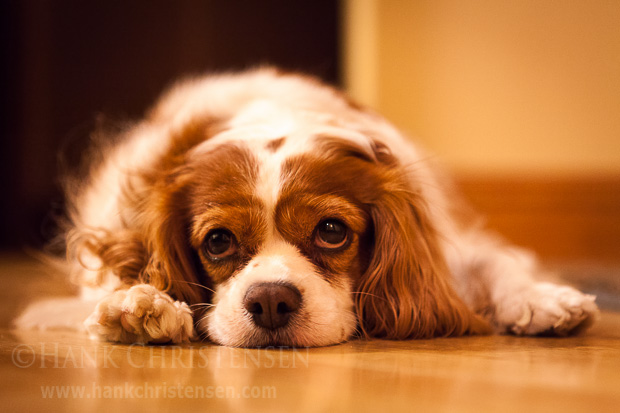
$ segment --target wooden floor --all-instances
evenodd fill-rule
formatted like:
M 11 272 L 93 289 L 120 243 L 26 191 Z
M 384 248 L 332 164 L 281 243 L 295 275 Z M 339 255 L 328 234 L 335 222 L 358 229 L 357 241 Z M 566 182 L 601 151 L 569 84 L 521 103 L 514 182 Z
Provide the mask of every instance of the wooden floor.
M 340 345 L 314 349 L 266 349 L 256 350 L 225 348 L 205 343 L 186 346 L 128 346 L 93 342 L 78 333 L 18 331 L 9 329 L 9 321 L 33 295 L 40 295 L 45 289 L 45 271 L 32 261 L 10 255 L 0 256 L 0 410 L 5 411 L 159 411 L 262 411 L 266 412 L 349 411 L 548 412 L 620 412 L 620 313 L 605 312 L 597 326 L 585 335 L 571 338 L 523 338 L 500 336 L 396 342 L 384 341 L 355 341 Z

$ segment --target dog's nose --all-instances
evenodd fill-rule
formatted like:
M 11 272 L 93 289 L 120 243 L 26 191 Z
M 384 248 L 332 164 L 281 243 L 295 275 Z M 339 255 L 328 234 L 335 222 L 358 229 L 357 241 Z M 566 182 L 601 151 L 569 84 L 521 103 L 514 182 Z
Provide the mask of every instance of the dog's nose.
M 301 305 L 301 294 L 297 288 L 291 284 L 270 282 L 255 284 L 249 287 L 245 295 L 243 302 L 244 307 L 252 316 L 255 324 L 261 327 L 272 330 L 286 326 L 294 313 L 298 311 Z

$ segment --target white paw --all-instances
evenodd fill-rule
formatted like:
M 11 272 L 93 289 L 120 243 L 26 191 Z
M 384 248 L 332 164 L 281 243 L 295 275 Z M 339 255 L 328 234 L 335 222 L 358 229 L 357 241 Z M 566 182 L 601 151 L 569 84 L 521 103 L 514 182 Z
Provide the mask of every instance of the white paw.
M 163 343 L 167 342 L 178 343 L 187 342 L 195 336 L 192 313 L 187 304 L 183 302 L 175 301 L 167 294 L 150 285 L 140 284 L 125 290 L 116 291 L 99 302 L 95 310 L 84 323 L 92 338 L 125 343 Z
M 499 305 L 496 315 L 497 321 L 509 331 L 518 335 L 529 335 L 546 334 L 562 336 L 585 329 L 594 323 L 598 316 L 599 312 L 595 302 L 595 296 L 584 294 L 570 287 L 557 285 L 549 283 L 538 283 L 518 296 L 507 299 L 505 303 Z

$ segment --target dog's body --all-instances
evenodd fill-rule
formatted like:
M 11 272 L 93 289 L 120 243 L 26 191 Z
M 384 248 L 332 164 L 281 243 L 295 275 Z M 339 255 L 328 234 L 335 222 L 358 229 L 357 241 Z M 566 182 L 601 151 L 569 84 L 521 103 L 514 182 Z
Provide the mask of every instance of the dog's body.
M 116 145 L 102 150 L 103 161 L 92 167 L 88 179 L 68 185 L 72 227 L 68 233 L 69 256 L 75 276 L 85 288 L 81 299 L 91 313 L 85 324 L 92 336 L 120 342 L 184 342 L 200 335 L 225 346 L 297 345 L 318 346 L 343 342 L 358 332 L 366 336 L 401 339 L 497 332 L 564 335 L 590 325 L 598 313 L 593 298 L 568 287 L 535 281 L 539 271 L 530 254 L 499 242 L 475 225 L 454 220 L 449 194 L 436 177 L 425 156 L 383 118 L 348 101 L 340 93 L 310 78 L 263 70 L 191 80 L 177 85 L 158 103 L 145 120 L 129 129 Z M 43 326 L 64 323 L 45 320 L 35 306 L 21 318 L 20 324 Z

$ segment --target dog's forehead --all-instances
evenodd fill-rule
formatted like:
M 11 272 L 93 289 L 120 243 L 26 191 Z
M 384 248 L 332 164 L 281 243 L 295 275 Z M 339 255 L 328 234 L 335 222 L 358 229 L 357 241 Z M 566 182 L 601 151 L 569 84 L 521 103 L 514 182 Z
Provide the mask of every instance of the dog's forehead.
M 204 153 L 211 152 L 217 147 L 231 144 L 246 149 L 256 164 L 257 174 L 254 184 L 255 190 L 253 195 L 262 200 L 268 212 L 272 212 L 278 200 L 283 179 L 282 168 L 288 160 L 303 154 L 320 155 L 326 138 L 342 142 L 355 147 L 361 152 L 373 157 L 372 141 L 362 133 L 351 127 L 335 113 L 321 111 L 316 108 L 296 107 L 268 100 L 257 100 L 248 104 L 226 123 L 221 132 L 196 147 L 192 151 L 193 156 L 199 156 Z
M 337 113 L 322 111 L 315 107 L 292 106 L 284 103 L 265 99 L 259 99 L 249 103 L 239 110 L 235 116 L 228 120 L 220 133 L 194 148 L 193 152 L 198 154 L 210 151 L 214 147 L 224 143 L 241 142 L 257 155 L 266 152 L 262 157 L 269 158 L 269 163 L 274 163 L 291 156 L 310 152 L 316 149 L 317 137 L 329 136 L 347 141 L 356 145 L 364 152 L 372 153 L 371 141 L 353 127 L 345 113 Z

